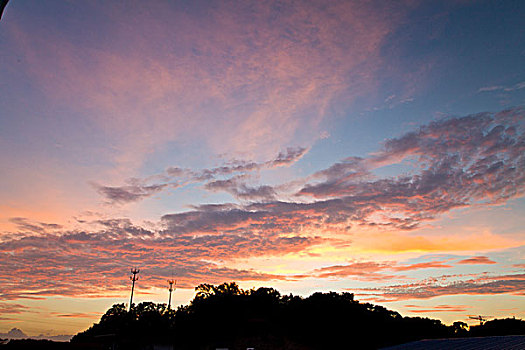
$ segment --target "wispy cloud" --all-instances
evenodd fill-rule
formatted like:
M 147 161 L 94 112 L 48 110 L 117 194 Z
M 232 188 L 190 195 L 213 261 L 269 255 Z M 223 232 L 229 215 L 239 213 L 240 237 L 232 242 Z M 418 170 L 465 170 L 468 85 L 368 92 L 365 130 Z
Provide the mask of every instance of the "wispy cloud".
M 411 271 L 423 269 L 440 268 L 452 268 L 453 266 L 447 264 L 443 261 L 432 261 L 420 263 L 406 264 L 400 264 L 394 261 L 385 261 L 381 262 L 369 261 L 360 261 L 347 264 L 328 266 L 312 271 L 306 274 L 296 275 L 287 277 L 293 279 L 310 277 L 325 278 L 345 278 L 350 277 L 353 279 L 364 281 L 383 281 L 395 279 L 401 279 L 407 277 L 400 275 L 392 275 L 393 272 L 398 272 Z
M 422 314 L 422 313 L 445 312 L 466 312 L 469 308 L 473 307 L 469 305 L 447 305 L 425 306 L 421 306 L 410 304 L 408 305 L 404 305 L 404 307 L 409 309 L 408 311 L 412 313 Z
M 178 2 L 149 4 L 134 3 L 135 11 L 126 11 L 121 4 L 92 3 L 89 10 L 97 15 L 89 23 L 83 18 L 78 19 L 77 26 L 83 28 L 102 18 L 105 26 L 99 30 L 92 30 L 92 38 L 98 43 L 79 41 L 77 36 L 61 34 L 51 21 L 48 26 L 9 27 L 9 37 L 18 53 L 25 58 L 23 63 L 29 75 L 53 104 L 71 106 L 112 137 L 116 153 L 113 160 L 124 167 L 137 167 L 147 154 L 174 140 L 204 140 L 204 146 L 218 154 L 243 154 L 255 158 L 266 157 L 293 142 L 310 145 L 318 138 L 320 122 L 326 118 L 326 110 L 332 101 L 339 100 L 349 104 L 358 96 L 375 89 L 376 67 L 381 64 L 381 46 L 386 36 L 394 30 L 410 7 L 410 1 L 379 8 L 368 2 L 332 1 L 328 4 L 321 1 L 291 3 L 231 1 L 213 5 L 198 0 L 190 4 Z M 34 18 L 23 18 L 30 24 Z
M 129 180 L 130 184 L 122 186 L 104 186 L 94 183 L 92 184 L 101 195 L 113 203 L 127 203 L 139 201 L 169 188 L 173 189 L 190 184 L 205 182 L 204 188 L 211 191 L 226 191 L 241 199 L 273 199 L 275 195 L 275 190 L 269 186 L 261 186 L 251 187 L 243 181 L 252 173 L 267 169 L 274 169 L 279 167 L 290 166 L 299 160 L 307 153 L 308 149 L 304 147 L 288 147 L 274 158 L 263 162 L 232 160 L 221 166 L 207 169 L 193 170 L 174 166 L 167 168 L 165 172 L 153 175 L 145 179 L 133 178 Z M 152 179 L 158 182 L 152 184 L 147 183 Z
M 355 208 L 360 208 L 364 216 L 359 220 L 362 224 L 389 226 L 407 229 L 415 228 L 420 222 L 433 219 L 438 215 L 452 209 L 471 205 L 475 203 L 498 204 L 523 194 L 525 187 L 525 174 L 521 170 L 525 161 L 523 123 L 525 113 L 522 107 L 494 114 L 488 113 L 439 120 L 422 127 L 418 131 L 410 132 L 401 137 L 387 140 L 382 151 L 366 159 L 352 159 L 345 163 L 338 164 L 318 174 L 325 175 L 324 181 L 308 184 L 297 194 L 314 198 L 317 203 L 328 199 L 338 199 Z M 404 160 L 412 160 L 417 162 L 419 168 L 414 168 L 415 174 L 366 181 L 369 170 L 382 165 L 398 163 Z
M 242 177 L 236 177 L 225 180 L 217 180 L 206 183 L 204 188 L 211 191 L 224 191 L 230 193 L 239 199 L 258 200 L 263 200 L 267 201 L 274 200 L 276 196 L 276 192 L 273 187 L 266 185 L 251 187 L 246 184 L 242 181 Z
M 373 281 L 386 280 L 395 278 L 395 276 L 386 274 L 381 272 L 390 268 L 390 263 L 362 262 L 356 262 L 351 264 L 331 266 L 318 269 L 308 274 L 295 276 L 295 278 L 313 277 L 324 278 L 340 278 L 351 277 L 358 280 L 367 281 Z
M 98 313 L 65 313 L 55 312 L 51 312 L 50 315 L 61 318 L 81 318 L 96 319 L 100 318 L 101 315 Z
M 496 264 L 496 262 L 492 260 L 485 256 L 478 256 L 470 258 L 469 258 L 456 262 L 459 264 Z
M 525 82 L 521 82 L 511 86 L 507 86 L 497 85 L 481 87 L 478 91 L 479 92 L 484 92 L 501 91 L 508 92 L 518 90 L 525 88 Z
M 30 308 L 21 304 L 3 302 L 1 303 L 0 304 L 0 313 L 3 314 L 19 314 L 28 311 Z
M 466 279 L 458 279 L 458 276 L 442 276 L 438 278 L 430 278 L 414 283 L 375 288 L 364 288 L 360 290 L 377 298 L 390 301 L 413 299 L 427 299 L 447 295 L 455 295 L 468 294 L 472 295 L 495 294 L 513 294 L 522 295 L 525 288 L 525 274 L 512 274 L 510 275 L 488 276 Z
M 119 186 L 121 187 L 103 186 L 95 184 L 93 185 L 99 193 L 109 200 L 114 203 L 126 203 L 138 201 L 145 198 L 149 197 L 161 191 L 168 186 L 167 184 L 145 185 L 146 186 L 139 185 Z
M 62 225 L 52 223 L 36 222 L 31 220 L 27 218 L 19 217 L 11 218 L 10 217 L 9 221 L 17 226 L 18 230 L 33 233 L 43 233 L 49 231 L 62 229 Z

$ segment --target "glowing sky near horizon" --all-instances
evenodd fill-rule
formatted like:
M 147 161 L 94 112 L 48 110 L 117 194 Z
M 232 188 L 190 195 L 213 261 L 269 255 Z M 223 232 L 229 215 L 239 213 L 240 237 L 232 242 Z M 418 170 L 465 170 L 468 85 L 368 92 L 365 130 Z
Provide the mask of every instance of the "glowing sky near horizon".
M 73 334 L 90 326 L 112 303 L 129 301 L 129 267 L 141 267 L 135 301 L 167 302 L 167 278 L 177 278 L 176 304 L 187 304 L 197 284 L 236 281 L 244 288 L 266 286 L 303 296 L 318 291 L 352 291 L 358 300 L 375 302 L 406 315 L 436 317 L 447 323 L 477 315 L 525 317 L 525 34 L 523 1 L 175 1 L 9 1 L 0 24 L 0 334 L 16 326 L 29 335 Z

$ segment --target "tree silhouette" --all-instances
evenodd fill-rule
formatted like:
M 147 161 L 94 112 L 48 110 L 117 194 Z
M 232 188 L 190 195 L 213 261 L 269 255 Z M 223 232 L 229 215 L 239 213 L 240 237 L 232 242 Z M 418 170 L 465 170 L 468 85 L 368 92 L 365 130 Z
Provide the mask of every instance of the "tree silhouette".
M 512 318 L 505 318 L 503 319 L 497 319 L 491 320 L 486 322 L 481 325 L 471 326 L 469 333 L 473 336 L 490 336 L 513 335 L 520 335 L 525 334 L 525 321 L 520 319 Z
M 372 349 L 421 339 L 476 335 L 506 335 L 504 329 L 511 330 L 516 334 L 525 334 L 525 321 L 513 319 L 487 321 L 483 326 L 473 326 L 469 332 L 465 322 L 456 322 L 451 326 L 445 326 L 439 320 L 417 317 L 405 317 L 382 306 L 356 301 L 352 293 L 315 293 L 306 298 L 292 295 L 282 295 L 274 288 L 243 290 L 234 282 L 219 285 L 203 284 L 196 287 L 196 295 L 189 305 L 179 307 L 176 311 L 167 309 L 166 305 L 149 302 L 140 303 L 127 312 L 125 304 L 115 304 L 101 317 L 100 322 L 72 338 L 72 344 L 117 344 L 120 349 L 139 349 L 154 343 L 173 344 L 175 349 L 213 349 L 222 347 L 232 349 L 244 349 L 254 347 L 259 350 L 271 349 L 308 350 L 334 348 Z
M 455 321 L 452 326 L 454 334 L 455 335 L 459 337 L 463 337 L 468 335 L 468 324 L 462 321 Z

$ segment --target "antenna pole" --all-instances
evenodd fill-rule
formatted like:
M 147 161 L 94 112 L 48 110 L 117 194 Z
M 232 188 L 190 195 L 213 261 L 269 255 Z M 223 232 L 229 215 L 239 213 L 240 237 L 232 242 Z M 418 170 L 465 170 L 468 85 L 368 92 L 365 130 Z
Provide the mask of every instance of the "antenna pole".
M 171 306 L 171 299 L 172 291 L 174 290 L 173 286 L 175 282 L 176 285 L 176 281 L 172 280 L 167 280 L 167 281 L 169 284 L 169 295 L 168 310 L 170 310 Z
M 129 311 L 131 311 L 132 306 L 133 296 L 135 281 L 137 281 L 139 279 L 137 275 L 140 271 L 140 270 L 136 268 L 132 268 L 131 271 L 132 276 L 130 276 L 130 280 L 132 281 L 132 285 L 130 301 L 129 307 Z

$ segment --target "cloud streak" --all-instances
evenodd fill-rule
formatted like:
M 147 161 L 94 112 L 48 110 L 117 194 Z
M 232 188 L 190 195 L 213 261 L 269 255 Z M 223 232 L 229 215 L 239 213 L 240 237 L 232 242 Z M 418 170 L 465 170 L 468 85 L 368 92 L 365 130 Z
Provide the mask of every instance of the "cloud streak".
M 496 264 L 496 262 L 492 260 L 485 256 L 477 256 L 475 257 L 469 258 L 456 262 L 459 264 L 475 264 L 473 265 L 480 264 Z
M 411 305 L 404 305 L 404 307 L 409 308 L 408 312 L 421 314 L 422 313 L 447 312 L 465 312 L 473 306 L 465 305 L 447 305 L 425 306 L 421 306 L 415 305 L 409 304 Z
M 514 85 L 510 86 L 492 85 L 494 86 L 486 86 L 479 89 L 478 92 L 486 92 L 501 91 L 508 92 L 518 90 L 525 88 L 525 82 L 521 82 Z
M 457 279 L 457 276 L 443 276 L 439 278 L 429 278 L 425 280 L 414 283 L 376 288 L 364 288 L 360 290 L 379 299 L 391 301 L 395 301 L 413 299 L 428 299 L 440 296 L 451 295 L 462 295 L 466 294 L 471 295 L 508 294 L 522 295 L 525 288 L 525 274 L 511 274 L 509 275 L 489 276 L 467 279 Z
M 378 262 L 370 261 L 360 261 L 342 265 L 327 266 L 313 271 L 307 274 L 289 276 L 289 278 L 298 279 L 310 277 L 325 278 L 331 278 L 342 279 L 350 277 L 357 280 L 364 281 L 386 281 L 394 279 L 401 279 L 407 277 L 402 275 L 392 275 L 393 272 L 401 272 L 418 270 L 422 269 L 439 268 L 452 268 L 453 266 L 445 264 L 443 261 L 434 261 L 410 264 L 401 264 L 391 261 Z M 390 272 L 389 274 L 384 272 Z
M 93 185 L 98 192 L 113 203 L 124 203 L 135 202 L 140 200 L 151 196 L 161 191 L 168 186 L 167 184 L 145 185 L 147 186 L 137 185 L 123 186 L 119 187 L 105 186 L 95 184 Z
M 263 198 L 272 200 L 275 196 L 275 190 L 269 186 L 250 187 L 244 182 L 252 173 L 256 173 L 262 170 L 274 169 L 279 167 L 290 166 L 302 158 L 309 150 L 304 147 L 288 147 L 274 158 L 264 162 L 233 160 L 228 162 L 224 165 L 207 169 L 196 170 L 186 169 L 179 167 L 168 167 L 164 173 L 153 175 L 145 179 L 132 178 L 129 185 L 121 186 L 104 186 L 94 183 L 92 184 L 99 194 L 111 202 L 121 204 L 140 201 L 168 188 L 177 188 L 192 184 L 205 182 L 204 188 L 210 191 L 227 191 L 239 199 L 246 199 L 250 200 Z M 166 181 L 153 184 L 147 184 L 150 179 Z M 179 181 L 175 184 L 173 180 Z

